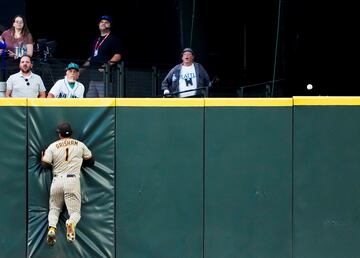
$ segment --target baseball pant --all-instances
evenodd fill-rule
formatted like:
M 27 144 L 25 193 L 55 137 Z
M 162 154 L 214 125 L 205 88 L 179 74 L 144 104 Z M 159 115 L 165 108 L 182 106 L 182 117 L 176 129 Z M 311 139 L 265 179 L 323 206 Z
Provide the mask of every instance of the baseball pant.
M 56 227 L 58 222 L 60 213 L 62 209 L 65 202 L 69 215 L 69 221 L 73 222 L 75 226 L 79 221 L 81 217 L 81 201 L 80 176 L 72 174 L 66 174 L 54 176 L 52 182 L 50 190 L 49 207 L 50 209 L 48 218 L 49 226 Z

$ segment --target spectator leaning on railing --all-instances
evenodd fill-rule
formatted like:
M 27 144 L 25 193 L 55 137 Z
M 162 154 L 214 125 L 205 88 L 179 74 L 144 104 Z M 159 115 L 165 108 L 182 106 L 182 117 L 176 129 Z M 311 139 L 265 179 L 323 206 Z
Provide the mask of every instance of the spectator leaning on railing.
M 88 59 L 83 65 L 84 69 L 88 67 L 92 70 L 89 70 L 90 74 L 89 75 L 91 78 L 89 84 L 89 89 L 86 96 L 89 97 L 104 97 L 104 84 L 103 77 L 104 65 L 108 64 L 111 66 L 116 65 L 122 59 L 121 52 L 121 42 L 116 36 L 111 33 L 112 21 L 112 17 L 105 15 L 100 17 L 98 27 L 99 27 L 100 35 L 93 43 L 91 56 Z
M 178 64 L 172 68 L 163 81 L 161 89 L 163 90 L 164 96 L 185 97 L 194 97 L 200 95 L 200 90 L 196 89 L 203 89 L 211 86 L 209 76 L 207 72 L 201 64 L 194 62 L 194 51 L 190 48 L 185 48 L 181 54 L 182 63 Z

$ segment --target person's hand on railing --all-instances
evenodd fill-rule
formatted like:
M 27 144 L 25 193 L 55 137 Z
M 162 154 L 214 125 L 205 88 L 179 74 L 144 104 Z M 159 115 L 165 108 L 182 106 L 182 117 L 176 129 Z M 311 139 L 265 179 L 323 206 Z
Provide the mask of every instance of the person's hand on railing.
M 172 93 L 168 90 L 167 89 L 163 91 L 163 97 L 171 98 L 174 97 L 180 96 L 181 93 L 193 92 L 195 91 L 200 92 L 202 93 L 198 95 L 203 95 L 203 97 L 207 97 L 208 96 L 208 92 L 207 91 L 209 87 L 198 87 L 200 88 L 190 89 L 191 90 L 177 91 Z
M 170 91 L 167 89 L 165 89 L 163 93 L 163 97 L 173 97 L 170 95 Z

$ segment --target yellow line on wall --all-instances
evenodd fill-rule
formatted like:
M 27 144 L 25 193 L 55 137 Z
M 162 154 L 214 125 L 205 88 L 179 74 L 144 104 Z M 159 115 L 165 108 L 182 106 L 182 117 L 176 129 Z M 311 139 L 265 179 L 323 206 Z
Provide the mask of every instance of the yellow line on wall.
M 360 97 L 331 97 L 313 96 L 311 97 L 298 96 L 291 98 L 115 98 L 94 98 L 72 99 L 65 99 L 31 98 L 0 98 L 0 106 L 34 106 L 55 107 L 59 106 L 78 107 L 104 107 L 111 106 L 134 107 L 201 107 L 205 106 L 207 107 L 254 106 L 322 106 L 331 106 L 338 105 L 355 106 L 360 105 Z
M 209 107 L 210 106 L 242 106 L 292 106 L 293 102 L 292 98 L 207 98 L 209 99 L 205 99 L 205 106 Z
M 293 97 L 294 101 L 294 106 L 303 106 L 310 105 L 315 106 L 324 105 L 328 106 L 341 105 L 351 105 L 355 106 L 356 105 L 360 105 L 360 97 L 324 97 L 318 96 L 320 97 Z
M 117 98 L 116 101 L 116 106 L 129 107 L 203 107 L 204 105 L 204 99 L 200 98 Z
M 25 98 L 0 98 L 0 106 L 27 106 L 27 99 Z
M 54 107 L 61 106 L 61 107 L 65 106 L 72 107 L 100 107 L 115 106 L 115 98 L 84 98 L 80 99 L 72 98 L 65 99 L 57 98 L 37 98 L 32 99 L 28 99 L 28 105 L 31 106 L 35 106 Z

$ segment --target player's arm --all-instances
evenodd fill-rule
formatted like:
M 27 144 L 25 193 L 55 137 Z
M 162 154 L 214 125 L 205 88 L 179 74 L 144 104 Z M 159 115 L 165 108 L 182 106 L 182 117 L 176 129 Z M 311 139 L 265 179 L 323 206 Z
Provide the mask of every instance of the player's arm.
M 46 169 L 51 169 L 52 168 L 52 164 L 51 164 L 47 162 L 42 160 L 41 162 L 41 166 Z
M 44 151 L 43 149 L 41 152 L 41 166 L 46 169 L 51 169 L 52 167 L 52 163 L 46 160 L 46 158 L 44 158 L 46 150 Z
M 89 167 L 94 166 L 95 162 L 95 158 L 93 157 L 91 157 L 86 159 L 84 158 L 83 160 L 82 167 Z
M 90 167 L 94 165 L 95 161 L 95 159 L 92 153 L 85 144 L 81 145 L 83 146 L 83 156 L 82 156 L 83 158 L 82 167 Z

